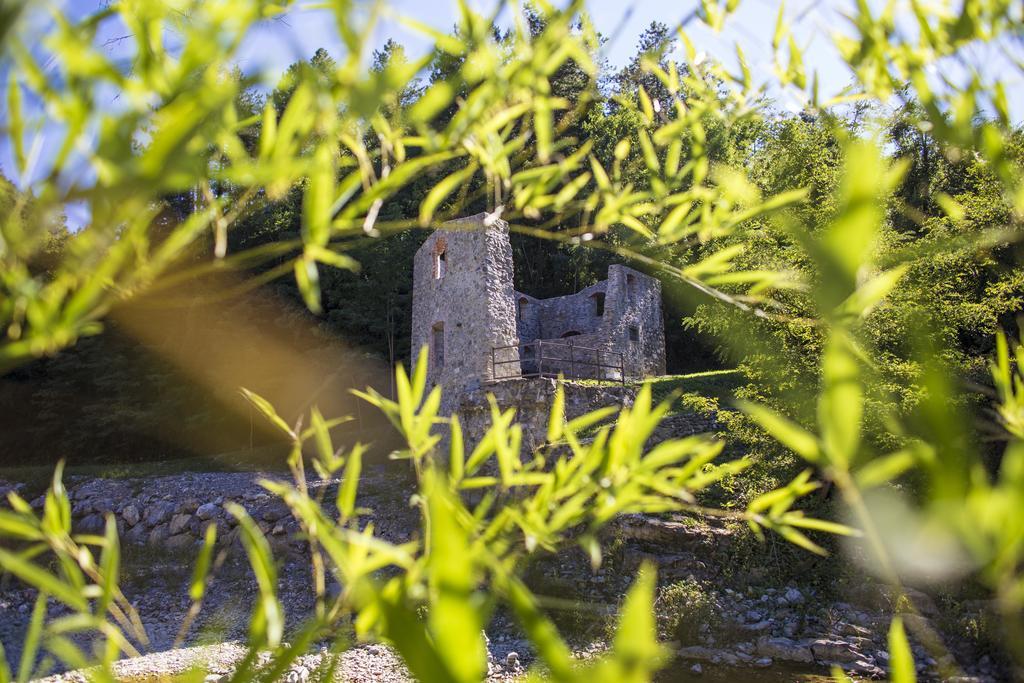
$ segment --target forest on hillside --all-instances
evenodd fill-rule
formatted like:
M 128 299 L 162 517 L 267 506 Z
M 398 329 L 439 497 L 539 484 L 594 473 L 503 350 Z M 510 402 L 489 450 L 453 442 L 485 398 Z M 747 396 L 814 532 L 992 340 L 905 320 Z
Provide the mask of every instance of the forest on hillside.
M 345 390 L 371 383 L 388 390 L 390 365 L 410 361 L 412 257 L 428 233 L 418 228 L 352 240 L 346 253 L 360 265 L 358 270 L 328 268 L 321 273 L 322 312 L 310 314 L 288 266 L 301 233 L 305 183 L 297 183 L 277 198 L 245 197 L 248 207 L 225 238 L 227 253 L 251 254 L 228 275 L 181 278 L 114 313 L 103 334 L 0 376 L 0 459 L 6 462 L 132 462 L 241 451 L 272 438 L 252 425 L 252 417 L 238 393 L 209 391 L 212 384 L 159 351 L 160 344 L 193 349 L 212 367 L 230 365 L 240 350 L 274 337 L 308 359 L 331 347 L 317 372 L 346 377 L 323 388 L 337 406 L 353 409 Z M 1024 307 L 1024 274 L 1021 243 L 988 244 L 990 233 L 1013 222 L 1012 211 L 991 169 L 974 154 L 950 159 L 930 134 L 913 123 L 920 105 L 909 95 L 893 106 L 857 102 L 829 111 L 787 111 L 762 96 L 761 113 L 726 124 L 709 118 L 702 146 L 711 163 L 748 168 L 752 191 L 768 197 L 807 187 L 808 197 L 796 210 L 799 222 L 813 232 L 835 215 L 844 139 L 879 134 L 891 159 L 907 163 L 907 171 L 886 204 L 882 260 L 913 251 L 921 253 L 895 291 L 890 307 L 869 322 L 887 385 L 913 403 L 913 369 L 906 363 L 908 328 L 923 324 L 948 351 L 948 360 L 962 379 L 981 382 L 997 328 L 1013 328 Z M 813 386 L 819 340 L 803 320 L 812 317 L 808 292 L 790 288 L 777 294 L 779 307 L 790 311 L 786 319 L 751 318 L 733 306 L 709 298 L 677 281 L 665 279 L 664 303 L 669 374 L 741 365 L 750 381 L 746 396 L 764 398 Z M 618 70 L 601 61 L 595 78 L 570 59 L 550 76 L 551 94 L 567 101 L 556 145 L 563 159 L 588 150 L 632 187 L 649 186 L 646 150 L 636 133 L 638 92 L 653 102 L 669 102 L 673 97 L 643 63 L 654 55 L 663 67 L 679 42 L 667 26 L 653 22 L 639 38 L 633 60 Z M 639 245 L 635 231 L 615 227 L 600 246 L 513 232 L 516 288 L 542 298 L 571 293 L 604 278 L 608 263 L 627 260 L 614 249 Z M 748 221 L 742 232 L 713 245 L 748 244 L 736 263 L 750 270 L 788 273 L 812 287 L 821 286 L 799 245 L 761 218 Z M 244 84 L 234 103 L 240 119 L 253 121 L 239 136 L 250 149 L 258 148 L 266 103 L 281 117 L 301 76 L 327 77 L 338 65 L 322 48 L 307 62 L 294 63 L 272 92 Z M 418 175 L 379 208 L 379 220 L 415 224 L 421 203 L 435 183 L 466 165 L 454 160 Z M 398 120 L 434 85 L 460 75 L 463 62 L 440 50 L 388 104 L 387 116 Z M 158 222 L 172 227 L 188 219 L 207 199 L 192 191 L 167 195 Z M 672 262 L 688 262 L 711 253 L 699 240 L 643 250 L 648 256 Z M 450 202 L 462 216 L 488 208 L 482 178 L 471 178 Z M 534 209 L 520 224 L 569 233 L 579 218 L 564 211 Z M 390 40 L 373 54 L 372 69 L 383 74 L 408 62 L 402 45 Z M 50 244 L 36 265 L 44 272 L 68 242 L 67 229 L 56 219 Z M 159 316 L 165 321 L 159 342 L 133 334 L 131 318 Z M 280 367 L 248 380 L 258 386 L 280 384 L 290 368 Z M 1013 133 L 1009 153 L 1019 165 L 1024 139 L 1019 129 Z M 191 263 L 200 262 L 214 245 L 205 241 L 192 249 Z M 243 195 L 228 182 L 210 188 L 215 196 Z M 545 30 L 541 13 L 527 13 L 534 36 Z M 443 127 L 458 113 L 454 102 L 436 116 Z M 5 210 L 14 206 L 17 190 L 3 182 Z M 295 397 L 291 404 L 298 412 L 305 402 Z M 187 439 L 171 422 L 186 425 Z M 380 143 L 367 136 L 368 149 Z

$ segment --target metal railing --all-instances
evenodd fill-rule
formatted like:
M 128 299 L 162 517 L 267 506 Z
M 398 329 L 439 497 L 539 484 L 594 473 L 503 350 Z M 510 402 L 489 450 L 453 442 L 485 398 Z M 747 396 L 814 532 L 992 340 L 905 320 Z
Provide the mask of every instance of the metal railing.
M 560 374 L 568 379 L 614 379 L 625 385 L 626 377 L 623 353 L 575 345 L 569 337 L 569 341 L 539 340 L 510 345 L 491 347 L 492 380 L 535 377 L 556 377 Z M 498 367 L 519 364 L 519 371 L 506 374 L 499 374 Z M 519 351 L 514 358 L 498 358 L 499 352 L 513 350 Z M 611 371 L 618 373 L 616 377 Z

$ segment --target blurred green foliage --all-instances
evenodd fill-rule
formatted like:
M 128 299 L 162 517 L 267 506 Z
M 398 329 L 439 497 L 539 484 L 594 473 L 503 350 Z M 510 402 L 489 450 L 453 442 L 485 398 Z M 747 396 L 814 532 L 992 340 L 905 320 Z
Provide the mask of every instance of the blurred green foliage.
M 525 556 L 576 541 L 599 563 L 598 529 L 619 513 L 696 510 L 694 492 L 780 456 L 796 464 L 792 476 L 748 495 L 745 512 L 718 511 L 818 554 L 821 533 L 849 536 L 898 596 L 924 560 L 955 577 L 970 573 L 993 592 L 1012 653 L 1024 661 L 1024 521 L 1021 349 L 1008 337 L 1023 300 L 1019 218 L 1024 208 L 1020 128 L 1010 119 L 1006 76 L 972 68 L 968 53 L 980 43 L 1011 49 L 1024 21 L 1019 5 L 1000 1 L 854 7 L 834 44 L 856 77 L 850 88 L 826 103 L 780 7 L 771 83 L 757 82 L 737 45 L 737 73 L 697 53 L 685 31 L 695 21 L 720 30 L 738 3 L 706 0 L 673 31 L 655 24 L 642 36 L 642 53 L 612 79 L 603 78 L 596 35 L 579 0 L 559 10 L 541 1 L 502 29 L 463 2 L 456 30 L 448 35 L 404 19 L 436 46 L 414 57 L 390 43 L 370 59 L 368 37 L 385 5 L 327 2 L 346 52 L 295 65 L 268 98 L 253 96 L 254 78 L 235 69 L 238 48 L 256 25 L 293 5 L 269 0 L 119 0 L 74 22 L 57 10 L 46 34 L 29 43 L 13 27 L 36 7 L 6 2 L 0 18 L 7 78 L 5 129 L 21 179 L 43 124 L 60 144 L 28 193 L 3 186 L 0 233 L 0 371 L 58 352 L 101 330 L 103 318 L 128 301 L 218 272 L 242 272 L 250 288 L 288 275 L 309 312 L 333 311 L 340 328 L 372 319 L 398 361 L 407 284 L 390 265 L 418 246 L 413 232 L 469 211 L 485 210 L 512 222 L 526 275 L 553 289 L 583 285 L 612 256 L 630 260 L 701 303 L 688 322 L 736 363 L 748 384 L 737 392 L 743 414 L 728 425 L 748 457 L 715 464 L 724 444 L 704 437 L 644 444 L 670 405 L 651 406 L 650 389 L 586 443 L 578 437 L 608 412 L 566 421 L 556 400 L 544 449 L 523 461 L 514 411 L 493 408 L 493 426 L 480 443 L 464 449 L 457 421 L 438 416 L 439 390 L 426 392 L 424 361 L 408 376 L 399 368 L 394 400 L 371 389 L 364 394 L 398 429 L 418 482 L 423 536 L 396 547 L 359 528 L 355 500 L 364 447 L 334 448 L 330 421 L 315 408 L 285 418 L 253 391 L 244 395 L 291 446 L 295 485 L 267 484 L 289 504 L 311 542 L 316 614 L 287 647 L 267 541 L 241 508 L 234 509 L 260 590 L 251 621 L 252 654 L 234 677 L 251 680 L 259 646 L 277 650 L 272 677 L 341 619 L 353 618 L 358 635 L 392 643 L 421 680 L 479 680 L 486 672 L 482 626 L 499 603 L 512 609 L 553 679 L 647 680 L 664 660 L 652 611 L 654 571 L 642 571 L 626 601 L 609 656 L 581 667 L 516 574 Z M 0 553 L 0 567 L 41 590 L 17 679 L 32 677 L 38 647 L 76 668 L 98 660 L 97 678 L 110 679 L 109 663 L 146 639 L 116 583 L 120 553 L 112 521 L 103 536 L 71 535 L 70 509 L 58 472 L 40 517 L 15 495 L 0 517 L 0 531 L 26 544 Z M 916 678 L 909 637 L 935 644 L 923 621 L 897 613 L 890 628 L 891 675 L 896 682 Z M 310 499 L 301 453 L 309 444 L 319 476 L 344 476 L 336 501 Z M 942 542 L 908 558 L 894 531 L 936 528 Z M 823 488 L 834 493 L 844 523 L 807 514 L 801 502 Z M 115 61 L 96 37 L 111 27 L 124 30 L 132 59 Z M 62 210 L 84 201 L 92 220 L 72 235 L 63 228 Z M 798 116 L 777 116 L 765 96 L 772 91 L 804 103 Z M 46 597 L 62 602 L 71 614 L 46 620 Z M 342 594 L 330 598 L 323 589 L 328 570 L 341 579 Z M 88 653 L 67 636 L 94 633 L 98 647 Z M 200 606 L 206 578 L 198 571 L 191 597 Z M 370 292 L 363 309 L 334 303 Z M 988 418 L 983 449 L 972 417 Z M 964 66 L 961 81 L 942 72 L 951 63 Z M 112 91 L 119 105 L 101 106 Z

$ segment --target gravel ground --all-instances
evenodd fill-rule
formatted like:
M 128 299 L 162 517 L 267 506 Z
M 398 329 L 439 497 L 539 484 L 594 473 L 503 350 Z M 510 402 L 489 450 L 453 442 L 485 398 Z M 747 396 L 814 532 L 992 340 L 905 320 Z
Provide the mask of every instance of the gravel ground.
M 860 677 L 883 678 L 887 667 L 886 632 L 891 611 L 886 593 L 867 581 L 843 603 L 806 586 L 771 586 L 761 579 L 723 576 L 722 566 L 730 560 L 727 531 L 713 525 L 694 526 L 685 520 L 631 516 L 617 520 L 608 531 L 605 545 L 618 547 L 595 573 L 585 553 L 573 548 L 530 564 L 524 579 L 541 595 L 585 601 L 589 607 L 555 615 L 561 626 L 576 634 L 576 654 L 584 659 L 602 651 L 608 633 L 603 615 L 614 613 L 643 559 L 657 563 L 662 587 L 681 581 L 699 586 L 717 625 L 703 624 L 693 641 L 676 643 L 679 660 L 661 680 L 679 682 L 701 675 L 705 681 L 735 670 L 738 680 L 802 680 L 834 663 Z M 278 502 L 257 486 L 261 473 L 209 473 L 130 480 L 81 480 L 70 483 L 74 508 L 83 521 L 110 511 L 126 522 L 121 588 L 146 627 L 146 643 L 137 643 L 146 656 L 118 663 L 118 678 L 139 683 L 180 674 L 197 665 L 209 672 L 206 683 L 217 683 L 243 655 L 249 616 L 258 590 L 224 508 L 231 501 L 242 503 L 267 533 L 279 562 L 278 594 L 284 605 L 289 630 L 296 628 L 314 607 L 309 565 Z M 411 480 L 382 470 L 365 474 L 358 505 L 373 511 L 365 519 L 381 537 L 396 543 L 414 539 L 418 526 L 417 511 L 408 504 L 413 490 Z M 169 544 L 168 539 L 187 538 L 198 521 L 216 523 L 224 528 L 220 550 L 226 559 L 214 572 L 200 616 L 179 644 L 176 639 L 189 609 L 188 590 L 196 549 L 193 543 Z M 487 628 L 490 681 L 519 679 L 533 660 L 529 647 L 512 620 L 500 611 Z M 408 681 L 410 676 L 396 654 L 382 645 L 358 644 L 344 653 L 337 678 L 350 681 Z M 0 638 L 9 662 L 18 663 L 36 594 L 8 579 L 0 581 Z M 307 683 L 321 667 L 322 655 L 316 649 L 295 663 L 283 680 L 287 683 Z M 999 667 L 968 651 L 960 661 L 978 681 L 1001 680 Z M 933 680 L 935 662 L 915 643 L 915 658 L 922 680 Z M 927 618 L 938 617 L 928 595 L 918 594 L 914 603 Z M 63 673 L 50 665 L 51 680 L 85 681 L 81 672 Z M 164 539 L 164 545 L 132 543 L 130 534 L 136 527 L 146 532 L 139 537 Z M 154 531 L 176 525 L 175 518 L 184 521 L 170 538 Z M 329 501 L 337 481 L 318 484 Z M 61 605 L 49 604 L 50 618 L 61 615 Z
M 123 544 L 122 591 L 136 609 L 145 628 L 148 644 L 135 642 L 144 656 L 119 661 L 115 670 L 120 680 L 149 680 L 182 673 L 201 665 L 209 672 L 208 683 L 229 672 L 245 653 L 244 644 L 251 608 L 259 591 L 238 542 L 223 547 L 225 561 L 213 573 L 201 613 L 184 638 L 184 647 L 174 647 L 190 606 L 188 592 L 196 546 L 174 547 L 133 544 L 129 541 Z M 84 480 L 68 482 L 72 501 L 85 515 L 97 514 L 99 505 L 108 506 L 116 513 L 131 503 L 144 510 L 172 501 L 216 501 L 219 508 L 230 499 L 243 503 L 257 519 L 266 519 L 274 504 L 269 495 L 256 484 L 264 473 L 193 473 L 142 480 Z M 369 514 L 363 523 L 373 523 L 378 535 L 396 543 L 411 539 L 417 527 L 417 511 L 408 505 L 412 483 L 403 478 L 370 472 L 365 475 L 358 505 L 384 514 Z M 279 596 L 285 608 L 288 628 L 297 627 L 312 610 L 314 598 L 308 559 L 296 550 L 301 544 L 277 543 L 274 555 L 279 558 Z M 386 646 L 359 643 L 343 654 L 336 679 L 350 681 L 410 681 L 410 676 L 398 656 Z M 9 580 L 0 584 L 0 639 L 9 662 L 19 662 L 36 592 Z M 498 617 L 489 633 L 491 681 L 519 677 L 531 658 L 510 621 Z M 321 666 L 322 654 L 315 652 L 297 660 L 285 678 L 288 683 L 302 683 Z M 48 668 L 50 681 L 86 681 L 82 672 L 64 672 L 55 664 Z M 65 609 L 52 600 L 47 609 L 51 618 L 61 615 Z

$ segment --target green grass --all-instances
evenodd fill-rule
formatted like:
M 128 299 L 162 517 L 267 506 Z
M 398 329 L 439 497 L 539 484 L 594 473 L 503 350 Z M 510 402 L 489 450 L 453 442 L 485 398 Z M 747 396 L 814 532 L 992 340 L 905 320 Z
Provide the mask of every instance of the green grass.
M 650 379 L 653 400 L 659 402 L 667 399 L 675 393 L 681 397 L 674 402 L 672 412 L 677 412 L 686 409 L 684 398 L 693 396 L 717 400 L 722 407 L 728 407 L 735 395 L 735 391 L 744 384 L 745 380 L 741 372 L 736 369 L 699 372 L 681 375 L 668 375 Z

